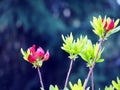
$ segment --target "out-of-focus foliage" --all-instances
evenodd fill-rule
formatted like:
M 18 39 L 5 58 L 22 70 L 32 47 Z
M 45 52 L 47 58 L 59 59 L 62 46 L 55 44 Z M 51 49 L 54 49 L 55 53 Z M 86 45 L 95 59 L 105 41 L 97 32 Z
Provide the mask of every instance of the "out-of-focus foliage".
M 67 56 L 66 53 L 61 50 L 62 43 L 61 34 L 65 35 L 73 32 L 74 37 L 80 36 L 80 34 L 88 35 L 88 36 L 94 43 L 99 39 L 93 33 L 89 21 L 91 21 L 93 16 L 101 15 L 104 17 L 105 15 L 115 19 L 120 17 L 119 10 L 120 6 L 117 2 L 120 0 L 0 0 L 0 58 L 1 56 L 0 65 L 0 89 L 3 90 L 39 90 L 39 82 L 38 78 L 37 71 L 32 68 L 30 64 L 23 62 L 22 57 L 20 53 L 20 48 L 26 49 L 33 44 L 39 45 L 44 48 L 49 50 L 51 54 L 50 60 L 44 63 L 43 67 L 41 69 L 42 73 L 43 81 L 45 85 L 45 90 L 48 90 L 50 84 L 57 84 L 61 90 L 62 89 L 66 75 L 68 67 L 68 60 L 65 60 Z M 105 59 L 105 62 L 101 64 L 97 64 L 94 73 L 96 85 L 95 90 L 99 87 L 103 90 L 105 85 L 112 80 L 115 76 L 119 76 L 120 74 L 118 71 L 120 70 L 120 33 L 118 33 L 111 36 L 108 41 L 104 42 L 105 49 L 102 57 Z M 85 63 L 79 59 L 75 62 L 72 70 L 71 75 L 70 81 L 75 82 L 80 78 L 86 78 L 87 73 L 87 69 L 83 67 L 85 67 Z

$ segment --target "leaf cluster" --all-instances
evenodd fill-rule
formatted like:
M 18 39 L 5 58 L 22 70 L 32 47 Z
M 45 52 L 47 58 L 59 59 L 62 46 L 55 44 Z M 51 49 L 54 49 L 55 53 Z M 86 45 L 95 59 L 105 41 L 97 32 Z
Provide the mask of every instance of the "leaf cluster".
M 79 54 L 82 50 L 87 41 L 87 36 L 83 37 L 84 36 L 79 36 L 81 37 L 76 39 L 78 40 L 74 40 L 74 38 L 72 34 L 73 33 L 69 33 L 71 34 L 65 37 L 62 35 L 62 39 L 64 42 L 62 47 L 60 48 L 65 51 L 69 54 L 69 58 L 72 60 L 75 60 L 78 56 Z
M 113 80 L 112 81 L 112 86 L 111 84 L 108 88 L 107 85 L 104 90 L 120 90 L 120 80 L 117 76 L 117 82 Z
M 116 82 L 113 80 L 112 82 L 113 86 L 116 90 L 120 90 L 120 80 L 117 76 L 117 82 Z
M 63 90 L 83 90 L 83 85 L 81 80 L 79 79 L 78 78 L 78 82 L 74 84 L 73 85 L 70 81 L 69 83 L 70 89 L 67 88 Z M 108 86 L 105 87 L 104 90 L 120 90 L 120 80 L 117 76 L 117 81 L 112 80 L 112 85 Z M 56 84 L 55 86 L 51 85 L 50 84 L 49 90 L 59 90 L 58 86 Z M 85 90 L 90 90 L 90 87 L 89 87 Z M 99 88 L 99 90 L 100 90 L 100 89 Z
M 103 19 L 100 15 L 98 18 L 94 17 L 93 16 L 93 21 L 90 22 L 93 28 L 94 28 L 93 31 L 96 35 L 98 35 L 100 39 L 108 39 L 106 38 L 113 34 L 119 31 L 120 30 L 120 26 L 116 27 L 118 24 L 120 20 L 120 19 L 117 19 L 114 23 L 114 28 L 107 33 L 105 32 L 104 25 L 105 25 L 107 20 L 108 24 L 109 24 L 111 19 L 109 18 L 111 17 L 106 18 L 106 15 Z M 103 20 L 104 20 L 104 21 L 103 22 Z
M 63 90 L 83 90 L 83 87 L 82 82 L 79 78 L 78 81 L 78 82 L 74 84 L 73 85 L 70 81 L 69 83 L 70 89 L 66 88 Z M 55 86 L 51 85 L 50 84 L 49 90 L 59 90 L 58 86 L 56 84 Z M 89 87 L 85 90 L 90 90 L 90 87 Z
M 106 85 L 105 90 L 114 90 L 114 88 L 111 84 L 108 88 Z
M 70 89 L 71 90 L 83 90 L 83 87 L 82 82 L 79 78 L 77 84 L 73 84 L 70 82 L 69 81 Z M 86 90 L 90 90 L 89 86 Z
M 50 85 L 49 90 L 59 90 L 57 85 L 53 86 L 54 85 Z
M 101 38 L 105 37 L 104 36 L 104 27 L 103 29 L 104 25 L 102 22 L 102 17 L 101 16 L 97 17 L 99 18 L 93 17 L 93 21 L 90 22 L 94 29 L 93 32 Z
M 62 38 L 64 42 L 62 47 L 61 48 L 68 53 L 69 53 L 70 56 L 68 57 L 73 60 L 74 60 L 79 56 L 77 55 L 81 56 L 82 59 L 87 62 L 87 66 L 90 67 L 91 67 L 93 63 L 96 56 L 96 54 L 98 50 L 99 46 L 98 43 L 94 44 L 91 43 L 93 42 L 86 37 L 88 36 L 82 37 L 84 36 L 79 36 L 81 37 L 77 38 L 77 40 L 74 40 L 74 38 L 71 32 L 70 35 L 66 37 L 65 38 L 62 34 Z M 101 59 L 101 56 L 103 49 L 101 49 L 98 54 L 96 61 L 98 63 L 105 61 L 103 60 L 105 59 Z
M 80 56 L 81 56 L 83 60 L 87 62 L 87 66 L 90 67 L 91 67 L 93 63 L 96 56 L 97 50 L 98 52 L 99 44 L 98 43 L 94 44 L 91 44 L 93 43 L 89 40 L 88 40 L 86 45 L 83 50 L 80 54 Z M 101 49 L 98 54 L 96 61 L 98 63 L 105 61 L 103 60 L 105 59 L 101 59 L 101 55 L 103 50 Z

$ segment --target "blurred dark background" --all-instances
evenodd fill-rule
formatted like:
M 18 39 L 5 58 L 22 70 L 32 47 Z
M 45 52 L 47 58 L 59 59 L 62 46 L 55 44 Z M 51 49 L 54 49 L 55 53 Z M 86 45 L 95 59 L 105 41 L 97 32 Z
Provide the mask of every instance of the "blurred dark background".
M 45 62 L 44 63 L 41 69 L 44 84 L 46 90 L 48 90 L 49 85 L 52 84 L 54 85 L 57 84 L 61 90 L 64 84 L 70 60 L 68 58 L 68 54 L 61 50 L 61 47 L 63 42 L 61 38 L 61 34 L 68 35 L 71 31 L 75 37 L 79 37 L 80 34 L 87 35 L 94 43 L 98 41 L 98 37 L 92 32 L 92 28 L 89 23 L 93 16 L 97 16 L 101 15 L 104 17 L 105 15 L 110 17 L 116 19 L 120 17 L 120 0 L 0 0 L 0 90 L 39 90 L 40 85 L 38 76 L 37 71 L 33 68 L 31 64 L 23 60 L 22 56 L 20 52 L 20 48 L 26 49 L 34 44 L 42 47 L 46 50 L 49 49 L 50 53 L 50 57 L 49 61 Z M 116 80 L 116 76 L 120 76 L 120 31 L 119 33 L 112 35 L 108 40 L 103 43 L 105 48 L 102 56 L 105 60 L 102 64 L 97 64 L 94 70 L 95 84 L 95 90 L 98 90 L 99 86 L 103 90 L 104 86 L 111 84 L 112 79 Z M 86 78 L 88 70 L 84 61 L 82 61 L 80 57 L 74 62 L 70 78 L 73 83 L 77 82 L 77 78 L 81 78 L 82 81 Z

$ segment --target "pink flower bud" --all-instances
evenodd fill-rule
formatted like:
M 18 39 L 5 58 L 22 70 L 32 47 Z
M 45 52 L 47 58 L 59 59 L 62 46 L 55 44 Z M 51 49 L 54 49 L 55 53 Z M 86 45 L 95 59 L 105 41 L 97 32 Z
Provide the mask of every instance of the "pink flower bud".
M 36 46 L 34 44 L 33 46 L 29 48 L 30 52 L 31 53 L 35 53 Z
M 41 64 L 44 60 L 45 61 L 49 59 L 49 51 L 48 51 L 45 53 L 43 49 L 40 47 L 37 48 L 37 49 L 36 51 L 36 46 L 34 44 L 32 47 L 28 48 L 28 49 L 25 53 L 22 49 L 21 51 L 25 60 L 26 60 L 30 63 L 34 65 L 35 67 L 40 66 L 41 68 Z M 40 64 L 39 60 L 43 60 L 42 61 Z
M 44 55 L 44 50 L 40 47 L 39 47 L 36 52 L 35 54 L 38 58 L 42 59 Z
M 28 60 L 31 64 L 32 63 L 36 62 L 36 57 L 34 55 L 30 55 L 28 56 Z
M 106 30 L 106 32 L 107 32 L 113 29 L 114 27 L 114 20 L 111 20 Z
M 43 61 L 45 61 L 49 59 L 50 55 L 48 49 L 44 56 Z
M 104 21 L 104 19 L 101 21 L 106 23 L 104 24 L 103 28 L 104 27 L 106 33 L 113 29 L 114 27 L 114 20 L 111 19 L 109 23 L 106 19 L 106 21 Z

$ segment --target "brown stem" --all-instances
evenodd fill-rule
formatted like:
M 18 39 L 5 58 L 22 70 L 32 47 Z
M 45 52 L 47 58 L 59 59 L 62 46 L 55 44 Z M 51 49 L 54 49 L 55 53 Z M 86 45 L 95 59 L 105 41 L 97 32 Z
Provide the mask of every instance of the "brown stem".
M 44 87 L 41 74 L 39 67 L 37 67 L 39 78 L 40 83 L 42 88 L 42 90 L 44 90 Z
M 69 68 L 66 79 L 65 83 L 64 88 L 65 89 L 67 85 L 70 74 L 72 68 L 73 60 L 71 60 Z
M 83 90 L 85 90 L 87 84 L 93 70 L 96 63 L 96 60 L 98 56 L 99 52 L 100 51 L 103 40 L 104 39 L 100 40 L 97 52 L 95 57 L 94 60 L 93 64 L 88 73 L 87 78 L 86 78 L 83 86 Z

